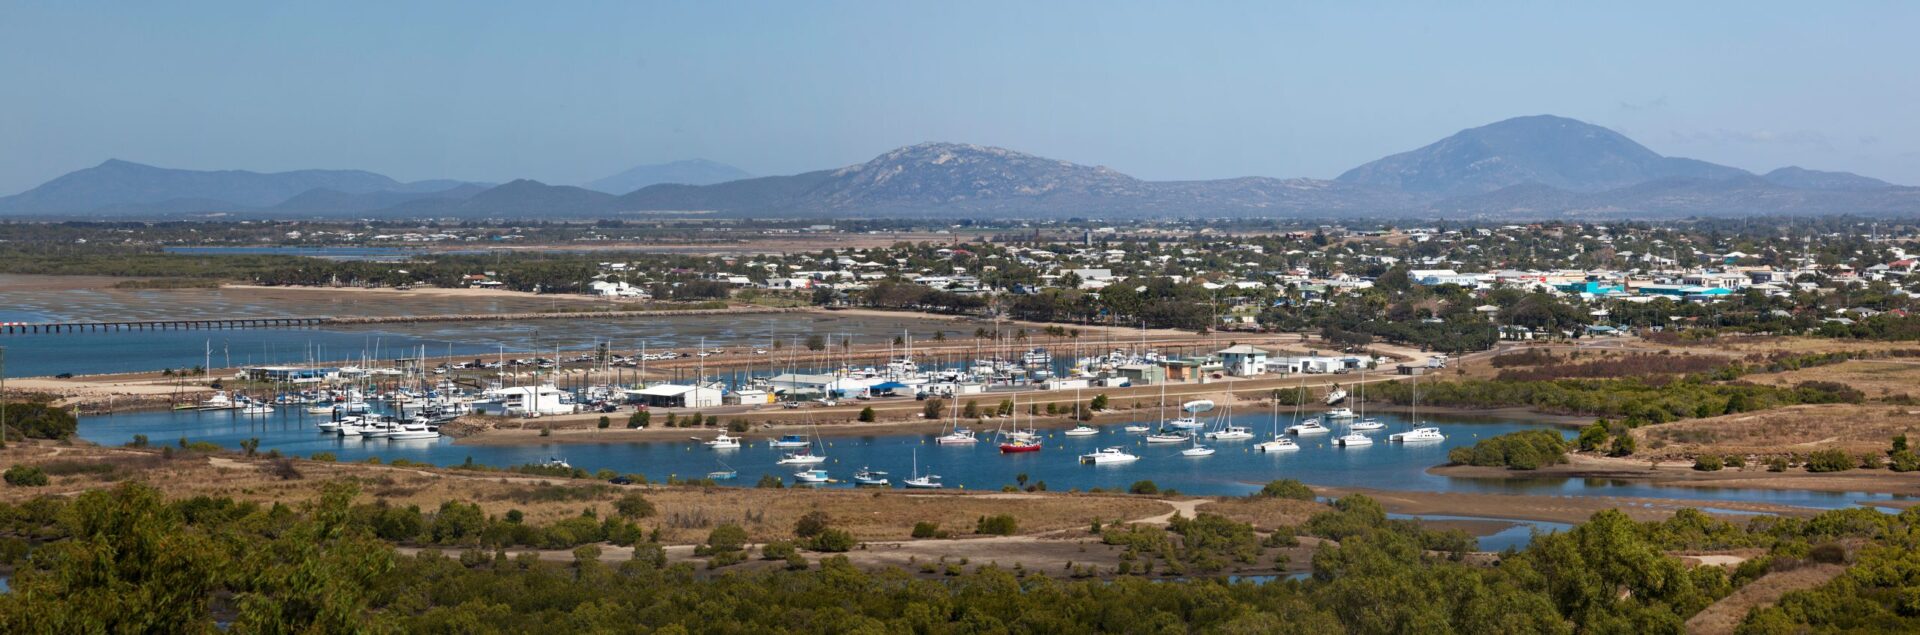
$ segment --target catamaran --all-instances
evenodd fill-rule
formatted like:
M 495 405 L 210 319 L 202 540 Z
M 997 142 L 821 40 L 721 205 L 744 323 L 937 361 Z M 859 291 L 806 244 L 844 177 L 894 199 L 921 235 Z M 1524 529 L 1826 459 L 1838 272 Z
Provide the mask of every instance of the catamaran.
M 1332 431 L 1322 424 L 1318 418 L 1312 418 L 1305 421 L 1288 427 L 1287 432 L 1292 435 L 1297 436 L 1305 436 L 1327 434 Z
M 1334 442 L 1341 447 L 1356 447 L 1372 445 L 1374 441 L 1366 435 L 1355 432 L 1338 437 Z
M 939 444 L 970 444 L 977 443 L 979 439 L 973 430 L 962 427 L 958 424 L 959 407 L 958 399 L 955 399 L 950 432 L 935 438 L 935 442 Z
M 1101 449 L 1091 453 L 1081 455 L 1079 459 L 1082 464 L 1112 464 L 1138 461 L 1141 457 L 1129 453 L 1120 447 L 1111 447 Z
M 1290 438 L 1282 434 L 1279 424 L 1278 407 L 1278 401 L 1277 394 L 1273 402 L 1271 417 L 1272 421 L 1271 439 L 1256 445 L 1256 449 L 1263 452 L 1273 452 L 1298 450 L 1299 446 Z M 1304 401 L 1305 395 L 1305 378 L 1303 374 L 1295 405 L 1294 420 L 1298 421 L 1301 405 Z
M 1357 401 L 1359 412 L 1358 420 L 1348 425 L 1349 431 L 1356 432 L 1377 431 L 1385 428 L 1385 424 L 1375 419 L 1365 416 L 1366 368 L 1363 365 L 1360 382 L 1357 388 L 1358 392 Z
M 1444 441 L 1445 437 L 1437 427 L 1427 426 L 1419 426 L 1407 431 L 1389 435 L 1389 441 L 1403 443 L 1427 443 Z M 1411 417 L 1417 426 L 1419 421 L 1418 414 L 1418 374 L 1413 378 Z

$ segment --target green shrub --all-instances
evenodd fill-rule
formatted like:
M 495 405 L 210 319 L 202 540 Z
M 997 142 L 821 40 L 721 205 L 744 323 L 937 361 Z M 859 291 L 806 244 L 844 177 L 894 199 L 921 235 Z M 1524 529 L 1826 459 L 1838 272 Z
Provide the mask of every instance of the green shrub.
M 911 537 L 918 539 L 934 538 L 941 533 L 937 523 L 925 521 L 920 521 L 915 524 L 912 530 Z
M 31 465 L 17 464 L 7 469 L 4 473 L 4 481 L 10 485 L 21 487 L 30 487 L 45 486 L 49 484 L 49 477 L 40 467 Z
M 656 512 L 655 506 L 639 492 L 628 492 L 614 503 L 615 509 L 621 518 L 636 519 L 654 516 Z
M 1267 484 L 1258 492 L 1257 496 L 1267 498 L 1281 498 L 1308 501 L 1315 500 L 1315 495 L 1311 489 L 1295 479 L 1282 479 L 1273 481 Z
M 830 519 L 824 511 L 814 510 L 802 515 L 796 522 L 793 532 L 797 538 L 811 538 L 819 535 L 830 527 Z
M 1470 447 L 1455 447 L 1447 454 L 1451 463 L 1478 466 L 1502 466 L 1518 470 L 1533 470 L 1545 465 L 1566 463 L 1567 442 L 1557 432 L 1546 430 L 1527 430 L 1502 435 L 1482 440 Z
M 784 560 L 797 553 L 797 548 L 792 541 L 776 540 L 767 543 L 761 547 L 762 560 Z
M 1154 482 L 1150 480 L 1141 480 L 1132 484 L 1129 489 L 1129 493 L 1140 495 L 1155 495 L 1161 492 Z
M 748 536 L 745 530 L 739 526 L 728 522 L 715 527 L 710 533 L 706 542 L 696 548 L 696 555 L 707 555 L 730 552 L 738 552 L 744 548 L 748 540 Z
M 1576 441 L 1578 448 L 1582 451 L 1597 451 L 1605 444 L 1609 436 L 1608 426 L 1605 421 L 1601 420 L 1582 429 Z
M 1636 450 L 1637 443 L 1631 434 L 1619 434 L 1614 437 L 1612 445 L 1608 452 L 1609 456 L 1616 457 L 1622 457 L 1632 455 Z
M 716 569 L 741 563 L 745 561 L 747 557 L 744 551 L 735 550 L 713 553 L 711 558 L 708 563 L 708 569 Z
M 1920 456 L 1911 451 L 1902 449 L 1889 455 L 1889 468 L 1896 472 L 1909 472 L 1920 470 Z
M 1784 472 L 1789 466 L 1788 458 L 1775 456 L 1768 459 L 1766 463 L 1768 472 Z
M 649 411 L 641 410 L 633 413 L 628 417 L 627 424 L 627 428 L 632 429 L 647 428 L 650 424 L 651 415 Z
M 876 413 L 873 407 L 867 406 L 862 409 L 858 415 L 858 421 L 870 423 L 876 421 Z
M 1845 452 L 1837 449 L 1814 451 L 1808 458 L 1806 464 L 1806 471 L 1819 473 L 1845 471 L 1854 468 L 1854 462 Z
M 1710 472 L 1723 470 L 1723 462 L 1722 458 L 1716 455 L 1702 455 L 1697 457 L 1693 469 L 1697 471 L 1703 471 Z
M 765 474 L 756 483 L 755 488 L 772 489 L 781 489 L 785 487 L 784 482 L 778 477 L 771 474 Z
M 987 535 L 1014 535 L 1017 531 L 1018 523 L 1016 518 L 1007 514 L 1000 514 L 991 516 L 984 516 L 978 519 L 976 526 L 976 533 Z
M 606 429 L 610 427 L 611 421 L 608 416 L 603 415 L 598 418 L 596 425 L 598 429 Z
M 807 541 L 807 548 L 812 551 L 832 553 L 839 553 L 849 551 L 857 545 L 857 541 L 850 532 L 836 528 L 827 528 Z

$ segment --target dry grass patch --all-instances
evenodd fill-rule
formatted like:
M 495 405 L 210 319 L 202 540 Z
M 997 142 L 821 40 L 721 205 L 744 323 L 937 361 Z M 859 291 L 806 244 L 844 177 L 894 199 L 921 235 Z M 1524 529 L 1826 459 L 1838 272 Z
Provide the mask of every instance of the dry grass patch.
M 1885 400 L 1904 401 L 1908 399 L 1920 399 L 1920 359 L 1856 360 L 1784 372 L 1749 375 L 1743 379 L 1755 383 L 1785 387 L 1790 387 L 1801 382 L 1814 381 L 1839 382 L 1861 391 L 1869 400 Z
M 1687 420 L 1636 429 L 1632 432 L 1639 440 L 1639 451 L 1633 456 L 1640 459 L 1690 457 L 1699 454 L 1759 455 L 1805 454 L 1819 449 L 1839 448 L 1851 454 L 1879 454 L 1889 447 L 1892 437 L 1903 434 L 1920 439 L 1920 408 L 1902 406 L 1842 404 L 1795 405 L 1772 410 Z
M 1217 514 L 1236 521 L 1250 524 L 1260 531 L 1272 531 L 1281 526 L 1298 526 L 1314 515 L 1328 510 L 1327 506 L 1318 502 L 1278 498 L 1249 497 L 1245 498 L 1226 499 L 1204 503 L 1197 508 L 1197 512 Z

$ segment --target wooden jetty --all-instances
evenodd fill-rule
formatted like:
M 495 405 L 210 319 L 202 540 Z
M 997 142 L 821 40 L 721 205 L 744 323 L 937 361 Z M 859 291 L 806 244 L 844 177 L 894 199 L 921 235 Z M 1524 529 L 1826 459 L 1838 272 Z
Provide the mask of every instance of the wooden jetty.
M 18 322 L 0 323 L 0 334 L 82 333 L 133 331 L 257 329 L 262 328 L 309 328 L 313 327 L 444 322 L 554 320 L 578 320 L 656 318 L 709 315 L 784 313 L 808 311 L 800 307 L 749 307 L 745 308 L 631 311 L 585 311 L 375 316 L 326 316 L 114 321 Z

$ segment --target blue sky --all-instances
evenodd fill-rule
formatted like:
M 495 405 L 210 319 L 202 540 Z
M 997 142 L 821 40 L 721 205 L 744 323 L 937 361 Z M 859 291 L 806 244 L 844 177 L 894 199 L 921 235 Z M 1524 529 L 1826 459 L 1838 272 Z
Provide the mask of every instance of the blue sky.
M 1846 170 L 1920 186 L 1919 2 L 1474 3 L 846 2 L 14 2 L 0 3 L 0 194 L 111 158 L 196 169 L 363 168 L 400 178 L 535 179 L 574 184 L 640 164 L 703 156 L 764 175 L 856 164 L 899 145 L 938 140 L 998 145 L 1157 179 L 1221 178 L 1245 175 L 1331 177 L 1361 162 L 1428 143 L 1455 131 L 1517 115 L 1553 113 L 1616 128 L 1660 152 L 1764 171 L 1787 164 Z

